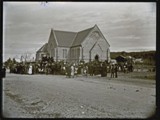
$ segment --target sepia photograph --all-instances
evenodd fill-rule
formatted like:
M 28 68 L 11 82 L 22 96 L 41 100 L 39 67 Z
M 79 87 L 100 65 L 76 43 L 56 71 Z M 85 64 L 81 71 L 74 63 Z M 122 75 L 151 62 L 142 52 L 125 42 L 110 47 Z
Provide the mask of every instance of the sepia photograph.
M 131 119 L 142 118 L 149 118 L 156 114 L 156 2 L 46 2 L 11 2 L 7 1 L 3 3 L 3 45 L 2 92 L 2 117 L 5 118 L 127 118 Z

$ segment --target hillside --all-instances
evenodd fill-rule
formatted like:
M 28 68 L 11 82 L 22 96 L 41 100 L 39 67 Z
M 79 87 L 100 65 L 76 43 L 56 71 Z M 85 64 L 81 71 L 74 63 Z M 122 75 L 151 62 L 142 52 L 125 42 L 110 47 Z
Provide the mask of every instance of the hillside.
M 120 55 L 127 56 L 131 56 L 137 59 L 138 58 L 142 58 L 145 64 L 150 64 L 155 65 L 155 59 L 156 61 L 155 52 L 157 51 L 149 51 L 135 52 L 127 52 L 123 51 L 121 52 L 111 52 L 111 59 L 115 59 L 116 57 Z

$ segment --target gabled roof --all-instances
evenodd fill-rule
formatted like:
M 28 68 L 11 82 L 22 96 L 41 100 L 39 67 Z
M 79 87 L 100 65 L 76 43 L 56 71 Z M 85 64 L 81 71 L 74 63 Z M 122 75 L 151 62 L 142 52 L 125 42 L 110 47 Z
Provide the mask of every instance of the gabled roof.
M 57 43 L 58 46 L 63 47 L 72 47 L 81 45 L 82 43 L 91 31 L 93 29 L 96 27 L 99 29 L 97 25 L 96 25 L 92 27 L 81 31 L 79 32 L 71 32 L 67 31 L 55 30 L 51 29 L 53 34 L 55 34 L 52 36 L 56 38 L 55 39 Z M 106 41 L 108 44 L 107 40 Z
M 108 44 L 110 47 L 110 45 L 103 34 L 102 33 L 98 26 L 95 24 L 95 27 L 97 27 L 101 34 Z
M 75 32 L 62 31 L 58 30 L 53 30 L 54 33 L 57 41 L 58 42 L 58 46 L 70 47 L 73 46 L 81 45 L 81 44 L 84 40 L 85 38 L 93 28 L 93 27 L 88 29 L 78 32 L 79 33 Z
M 81 44 L 90 32 L 94 27 L 90 28 L 89 28 L 85 30 L 78 32 L 74 41 L 73 42 L 72 46 L 76 46 L 81 45 Z
M 48 43 L 46 43 L 36 52 L 48 52 L 47 49 Z
M 55 35 L 58 43 L 58 47 L 59 46 L 71 47 L 72 44 L 77 33 L 76 32 L 72 32 L 64 31 L 54 30 Z

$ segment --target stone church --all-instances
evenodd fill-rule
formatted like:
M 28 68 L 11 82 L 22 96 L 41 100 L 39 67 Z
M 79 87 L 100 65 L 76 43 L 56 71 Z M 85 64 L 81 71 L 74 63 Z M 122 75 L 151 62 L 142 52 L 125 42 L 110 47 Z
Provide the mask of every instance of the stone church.
M 51 29 L 50 35 L 49 38 L 48 43 L 45 43 L 36 53 L 36 59 L 37 61 L 42 59 L 43 56 L 53 57 L 55 61 L 57 61 L 64 60 L 64 61 L 77 63 L 82 60 L 86 62 L 92 61 L 94 60 L 96 55 L 97 55 L 100 61 L 104 61 L 105 60 L 110 61 L 110 46 L 108 42 L 101 31 L 100 30 L 97 25 L 94 25 L 93 27 L 77 32 L 62 31 L 58 30 Z

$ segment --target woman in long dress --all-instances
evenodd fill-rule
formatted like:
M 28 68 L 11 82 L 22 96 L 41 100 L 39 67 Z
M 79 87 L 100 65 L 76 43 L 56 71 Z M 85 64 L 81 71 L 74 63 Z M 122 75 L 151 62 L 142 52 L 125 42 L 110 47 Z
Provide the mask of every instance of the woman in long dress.
M 28 75 L 29 73 L 31 76 L 32 72 L 32 65 L 31 64 L 28 71 Z
M 71 77 L 74 77 L 74 67 L 75 66 L 71 65 Z
M 75 67 L 75 75 L 77 78 L 78 71 L 78 67 L 76 65 Z

